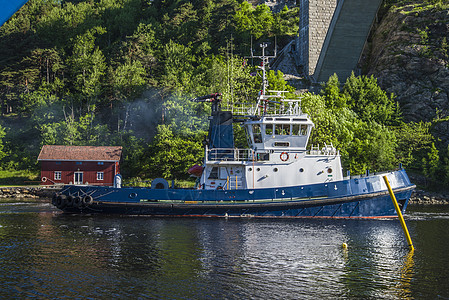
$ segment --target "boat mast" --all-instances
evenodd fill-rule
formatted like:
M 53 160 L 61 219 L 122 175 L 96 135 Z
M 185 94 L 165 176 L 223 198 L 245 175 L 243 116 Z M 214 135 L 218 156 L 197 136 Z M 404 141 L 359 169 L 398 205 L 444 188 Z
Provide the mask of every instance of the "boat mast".
M 259 108 L 263 106 L 263 114 L 265 114 L 267 109 L 268 101 L 269 100 L 265 98 L 267 91 L 268 86 L 269 86 L 266 72 L 266 68 L 269 64 L 269 59 L 271 58 L 275 58 L 276 56 L 276 48 L 275 46 L 274 56 L 266 56 L 265 53 L 265 49 L 268 45 L 268 42 L 264 42 L 259 45 L 262 49 L 262 55 L 260 56 L 254 56 L 251 48 L 251 58 L 258 58 L 262 61 L 261 66 L 257 67 L 262 70 L 262 89 L 259 96 L 258 101 L 258 102 L 252 113 L 254 115 L 256 115 Z

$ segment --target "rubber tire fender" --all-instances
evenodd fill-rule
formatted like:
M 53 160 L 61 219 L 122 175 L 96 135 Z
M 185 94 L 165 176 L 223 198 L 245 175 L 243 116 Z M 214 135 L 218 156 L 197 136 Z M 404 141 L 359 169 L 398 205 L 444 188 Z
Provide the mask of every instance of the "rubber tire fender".
M 67 195 L 66 203 L 67 207 L 73 207 L 74 199 L 75 198 L 71 195 L 69 195 L 68 197 Z
M 60 194 L 59 196 L 58 194 L 56 205 L 57 208 L 61 209 L 65 208 L 67 203 L 66 204 L 66 200 L 67 196 L 62 194 Z
M 151 189 L 167 189 L 169 188 L 169 184 L 168 184 L 167 180 L 166 180 L 162 178 L 157 178 L 153 180 L 151 184 Z
M 54 193 L 52 197 L 52 202 L 51 202 L 53 206 L 57 206 L 58 193 Z
M 86 207 L 92 204 L 93 202 L 93 197 L 89 195 L 87 195 L 82 198 L 82 202 L 83 206 L 87 206 Z
M 82 198 L 80 196 L 76 196 L 73 200 L 73 206 L 76 207 L 80 207 L 82 204 Z

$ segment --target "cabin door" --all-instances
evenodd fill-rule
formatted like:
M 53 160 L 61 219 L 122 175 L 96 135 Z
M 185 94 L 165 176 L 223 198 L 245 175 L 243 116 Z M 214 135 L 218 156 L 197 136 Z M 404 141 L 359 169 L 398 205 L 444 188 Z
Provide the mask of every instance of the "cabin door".
M 83 184 L 83 172 L 75 172 L 74 175 L 74 184 L 77 185 Z

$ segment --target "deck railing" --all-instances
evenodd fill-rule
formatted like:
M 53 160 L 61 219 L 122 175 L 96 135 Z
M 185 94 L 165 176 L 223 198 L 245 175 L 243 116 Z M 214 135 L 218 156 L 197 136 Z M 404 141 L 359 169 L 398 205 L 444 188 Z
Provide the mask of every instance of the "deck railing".
M 264 115 L 280 115 L 284 116 L 293 115 L 302 115 L 300 104 L 301 104 L 301 99 L 285 99 L 281 97 L 283 96 L 279 95 L 265 95 L 259 100 L 257 104 L 253 103 L 234 103 L 232 106 L 232 113 L 235 115 L 244 115 L 242 116 L 255 115 L 261 116 Z
M 329 156 L 338 155 L 339 153 L 339 151 L 331 144 L 329 145 L 325 144 L 323 148 L 322 146 L 320 149 L 320 145 L 317 146 L 311 145 L 311 147 L 307 152 L 307 154 L 312 155 L 324 155 Z
M 206 156 L 208 161 L 251 161 L 253 160 L 257 161 L 261 160 L 259 156 L 258 155 L 262 154 L 259 152 L 255 152 L 251 149 L 227 148 L 215 148 L 211 149 L 206 149 Z M 339 151 L 331 145 L 326 145 L 326 143 L 324 147 L 316 146 L 311 145 L 311 149 L 307 150 L 306 155 L 322 156 L 335 156 L 339 155 Z M 263 160 L 267 159 L 262 159 Z
M 211 149 L 206 149 L 207 156 L 206 156 L 208 160 L 221 161 L 249 161 L 253 159 L 253 150 L 251 149 L 226 148 L 225 148 L 215 148 Z

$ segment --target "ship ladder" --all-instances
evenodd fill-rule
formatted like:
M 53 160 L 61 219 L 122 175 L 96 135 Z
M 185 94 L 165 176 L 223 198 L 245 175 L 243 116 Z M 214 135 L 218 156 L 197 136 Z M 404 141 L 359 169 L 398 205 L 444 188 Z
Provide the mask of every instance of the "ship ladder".
M 240 175 L 240 177 L 236 175 L 237 176 L 227 176 L 226 189 L 229 190 L 235 189 L 239 189 L 243 188 L 242 182 L 242 178 Z

